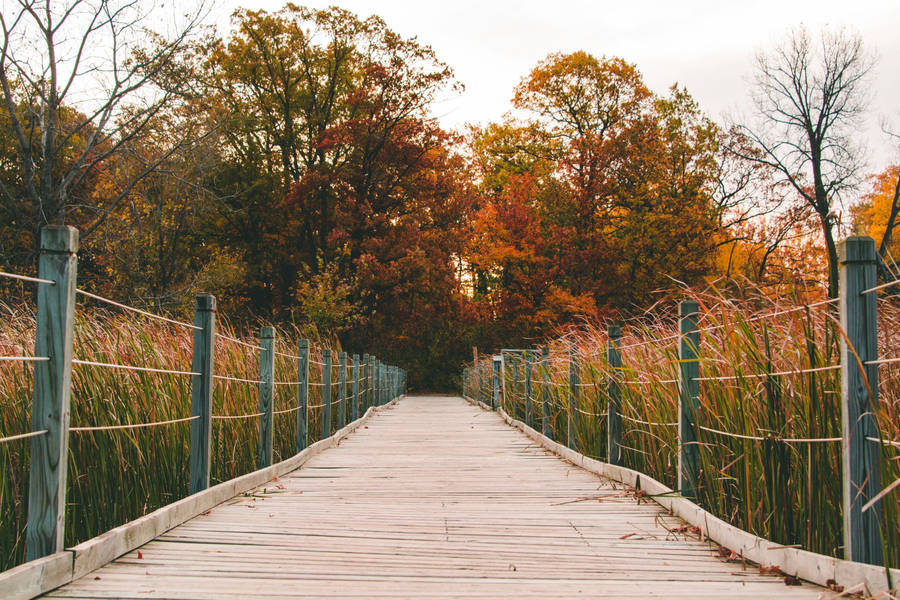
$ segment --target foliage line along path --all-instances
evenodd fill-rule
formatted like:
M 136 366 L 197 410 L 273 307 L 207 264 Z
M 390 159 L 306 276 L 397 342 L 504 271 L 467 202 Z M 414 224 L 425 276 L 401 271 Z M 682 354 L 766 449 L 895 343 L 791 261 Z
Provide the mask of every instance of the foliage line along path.
M 452 397 L 411 397 L 380 413 L 336 447 L 314 457 L 299 470 L 204 513 L 134 551 L 50 594 L 58 598 L 179 598 L 412 597 L 469 598 L 498 597 L 553 597 L 816 598 L 820 591 L 809 584 L 787 588 L 781 578 L 759 574 L 758 569 L 722 561 L 715 548 L 675 531 L 684 525 L 651 502 L 639 502 L 619 486 L 561 460 L 505 424 L 499 416 Z

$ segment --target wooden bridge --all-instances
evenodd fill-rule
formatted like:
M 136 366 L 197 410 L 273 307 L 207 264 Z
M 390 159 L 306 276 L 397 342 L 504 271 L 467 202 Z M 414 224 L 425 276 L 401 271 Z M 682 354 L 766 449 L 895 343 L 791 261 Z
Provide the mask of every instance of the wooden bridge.
M 359 597 L 521 598 L 548 597 L 818 598 L 824 589 L 809 583 L 786 585 L 784 574 L 746 563 L 705 538 L 706 534 L 625 485 L 575 465 L 548 451 L 537 432 L 526 434 L 508 425 L 502 416 L 457 397 L 407 397 L 368 411 L 366 416 L 273 471 L 262 473 L 264 481 L 233 497 L 216 486 L 73 549 L 75 579 L 47 594 L 53 598 L 168 598 L 173 599 Z M 4 597 L 24 596 L 35 584 L 65 567 L 47 562 L 37 574 L 32 562 L 0 576 Z
M 566 446 L 549 438 L 547 390 L 541 393 L 543 434 L 505 413 L 497 360 L 489 393 L 475 392 L 464 375 L 464 390 L 492 405 L 467 397 L 405 397 L 405 372 L 366 355 L 349 365 L 347 355 L 322 348 L 319 361 L 312 358 L 308 341 L 300 339 L 297 356 L 277 351 L 272 327 L 263 327 L 258 345 L 216 333 L 214 298 L 199 296 L 193 325 L 112 302 L 74 287 L 76 232 L 67 228 L 47 228 L 38 278 L 1 274 L 39 284 L 35 355 L 0 358 L 34 362 L 33 431 L 0 438 L 1 442 L 30 439 L 28 562 L 0 574 L 0 599 L 23 600 L 43 595 L 56 598 L 154 598 L 183 599 L 329 597 L 639 597 L 728 598 L 890 596 L 900 580 L 900 570 L 834 558 L 771 542 L 731 526 L 691 501 L 697 468 L 696 424 L 693 418 L 697 396 L 697 308 L 682 304 L 679 340 L 679 494 L 645 474 L 578 454 L 572 444 L 577 373 L 570 364 Z M 68 432 L 165 426 L 190 421 L 190 496 L 73 547 L 63 547 Z M 75 292 L 193 331 L 193 360 L 189 371 L 91 361 L 73 358 L 72 326 Z M 172 420 L 70 428 L 68 414 L 72 364 L 191 377 L 191 416 Z M 259 417 L 258 470 L 210 487 L 210 436 L 212 420 Z M 878 465 L 868 443 L 883 444 L 875 429 L 856 429 L 838 439 L 855 460 L 844 477 L 845 490 L 872 486 L 875 492 L 848 496 L 850 532 L 874 548 L 876 536 L 860 534 L 878 520 L 861 499 L 884 496 L 866 474 Z M 274 386 L 296 389 L 296 405 L 276 412 L 295 416 L 296 455 L 273 464 Z M 259 412 L 249 414 L 213 414 L 213 382 L 231 381 L 258 386 Z M 216 341 L 237 344 L 259 352 L 258 380 L 215 372 Z M 849 351 L 842 346 L 842 371 L 847 400 L 858 399 L 854 421 L 873 417 Z M 873 287 L 850 294 L 843 286 L 842 318 L 874 311 Z M 297 380 L 276 381 L 274 364 L 276 355 L 296 362 Z M 620 421 L 617 386 L 610 384 L 605 416 L 612 425 Z M 864 356 L 869 382 L 877 382 L 877 365 L 900 358 L 878 359 L 873 350 Z M 874 327 L 846 327 L 850 338 L 876 339 Z M 609 425 L 608 456 L 619 455 L 618 426 Z M 873 259 L 858 282 L 862 288 L 874 281 Z M 610 363 L 620 364 L 616 336 L 611 335 Z M 308 435 L 313 407 L 322 435 Z M 310 403 L 310 387 L 316 387 L 318 403 Z

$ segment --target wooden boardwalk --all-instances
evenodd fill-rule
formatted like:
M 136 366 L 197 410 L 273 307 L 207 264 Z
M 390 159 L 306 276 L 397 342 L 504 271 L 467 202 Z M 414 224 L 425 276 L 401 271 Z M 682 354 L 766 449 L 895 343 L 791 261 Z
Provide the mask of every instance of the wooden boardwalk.
M 164 598 L 168 599 L 287 598 L 551 598 L 586 597 L 623 598 L 818 598 L 823 589 L 808 584 L 788 588 L 779 577 L 760 575 L 757 569 L 723 561 L 711 546 L 672 532 L 683 525 L 652 502 L 639 503 L 619 486 L 561 460 L 505 424 L 499 416 L 451 397 L 411 397 L 380 413 L 336 447 L 311 458 L 302 468 L 208 511 L 109 564 L 47 595 L 56 598 Z

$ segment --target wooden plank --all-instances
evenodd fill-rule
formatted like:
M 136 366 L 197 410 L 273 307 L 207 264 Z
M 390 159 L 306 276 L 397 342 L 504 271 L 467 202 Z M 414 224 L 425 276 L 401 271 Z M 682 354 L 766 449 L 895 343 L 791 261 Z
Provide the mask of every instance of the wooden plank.
M 73 553 L 69 551 L 61 551 L 42 558 L 36 559 L 0 573 L 0 596 L 6 600 L 27 600 L 67 583 L 72 580 L 73 568 Z
M 161 508 L 151 513 L 75 546 L 70 549 L 74 554 L 74 578 L 82 577 L 118 557 L 198 515 L 234 497 L 294 470 L 326 449 L 332 448 L 358 427 L 364 426 L 376 412 L 375 408 L 370 410 L 358 421 L 350 424 L 330 437 L 314 443 L 298 454 L 270 467 L 252 472 L 232 480 L 225 482 Z
M 831 580 L 847 589 L 863 585 L 871 594 L 896 593 L 900 575 L 900 569 L 887 569 L 863 563 L 834 558 L 795 548 L 787 548 L 739 529 L 721 520 L 684 497 L 674 494 L 672 489 L 642 473 L 588 458 L 569 449 L 501 412 L 503 419 L 546 449 L 580 467 L 614 481 L 620 482 L 631 488 L 639 488 L 652 497 L 655 502 L 697 528 L 701 536 L 717 543 L 758 564 L 778 566 L 784 573 L 824 586 Z M 486 410 L 486 406 L 472 399 L 468 400 Z
M 215 335 L 216 327 L 216 298 L 211 295 L 198 295 L 195 299 L 195 308 L 194 325 L 199 328 L 193 331 L 192 372 L 199 374 L 192 376 L 191 398 L 192 406 L 192 416 L 197 418 L 191 421 L 190 438 L 189 476 L 189 493 L 193 494 L 209 488 L 210 470 L 211 426 L 212 416 Z
M 681 597 L 686 598 L 815 598 L 820 592 L 808 585 L 789 589 L 778 579 L 717 559 L 714 548 L 677 530 L 683 523 L 656 504 L 636 499 L 624 486 L 563 461 L 515 429 L 508 427 L 500 415 L 475 409 L 458 398 L 420 397 L 394 402 L 366 421 L 366 425 L 303 463 L 303 468 L 286 472 L 172 529 L 94 572 L 50 594 L 58 598 L 244 598 L 264 594 L 268 598 L 406 597 L 467 598 Z M 398 393 L 396 374 L 391 390 Z
M 47 361 L 34 361 L 34 383 L 32 413 L 32 431 L 46 430 L 47 434 L 31 437 L 30 442 L 30 464 L 26 542 L 27 560 L 33 560 L 61 551 L 64 544 L 65 507 L 73 335 L 73 326 L 77 269 L 78 230 L 67 226 L 49 226 L 42 229 L 38 277 L 55 283 L 38 285 L 35 343 L 35 357 L 49 357 Z

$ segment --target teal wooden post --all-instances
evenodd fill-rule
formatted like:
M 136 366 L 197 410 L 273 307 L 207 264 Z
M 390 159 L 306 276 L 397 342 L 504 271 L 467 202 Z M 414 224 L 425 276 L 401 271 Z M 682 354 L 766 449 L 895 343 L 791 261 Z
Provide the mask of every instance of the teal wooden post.
M 542 380 L 541 392 L 542 408 L 542 431 L 543 435 L 549 438 L 551 437 L 550 420 L 550 410 L 549 403 L 550 399 L 549 392 L 550 375 L 549 364 L 549 349 L 544 346 L 541 350 Z
M 533 427 L 533 412 L 532 365 L 532 354 L 530 351 L 525 354 L 523 367 L 524 371 L 525 416 L 527 426 Z
M 512 397 L 518 397 L 519 373 L 519 360 L 517 356 L 511 353 L 510 357 L 510 361 L 512 369 L 512 379 L 509 394 L 510 398 L 505 398 L 508 402 L 507 406 L 511 407 L 514 413 L 514 417 L 518 419 L 520 414 L 515 408 L 516 405 L 511 403 L 513 402 Z
M 338 411 L 337 428 L 343 428 L 346 424 L 346 417 L 347 409 L 346 405 L 347 391 L 347 353 L 342 351 L 338 354 L 339 366 L 338 404 Z
M 296 441 L 296 450 L 298 454 L 307 447 L 308 437 L 308 414 L 309 382 L 309 342 L 306 338 L 298 341 L 298 354 L 297 363 L 298 385 L 297 391 L 298 407 L 296 423 L 297 440 Z
M 680 329 L 678 382 L 679 386 L 679 449 L 678 466 L 679 490 L 684 497 L 696 502 L 698 501 L 699 470 L 699 449 L 697 431 L 697 421 L 699 410 L 699 366 L 698 357 L 699 343 L 698 318 L 699 306 L 695 301 L 686 300 L 679 303 L 679 325 Z
M 381 361 L 376 358 L 374 364 L 374 400 L 376 405 L 379 406 L 382 404 L 381 373 Z
M 841 336 L 841 356 L 843 499 L 844 550 L 846 559 L 877 565 L 883 565 L 881 529 L 884 525 L 883 516 L 883 504 L 880 500 L 863 512 L 862 508 L 881 491 L 881 447 L 866 438 L 880 439 L 875 416 L 878 408 L 878 364 L 872 362 L 878 359 L 877 338 L 877 296 L 875 292 L 861 293 L 876 285 L 876 255 L 874 239 L 859 236 L 846 239 L 839 246 L 840 323 L 845 336 Z
M 35 356 L 50 358 L 46 361 L 34 361 L 32 420 L 32 431 L 46 430 L 47 434 L 31 437 L 28 512 L 26 531 L 26 558 L 32 560 L 64 550 L 65 509 L 74 314 L 77 270 L 78 231 L 71 226 L 49 226 L 42 229 L 38 277 L 55 283 L 38 285 Z
M 497 410 L 500 406 L 502 401 L 501 396 L 501 372 L 502 356 L 498 355 L 494 355 L 492 361 L 492 384 L 491 407 L 493 410 Z
M 213 388 L 215 329 L 216 319 L 216 298 L 211 295 L 200 295 L 195 298 L 195 307 L 193 341 L 192 372 L 198 374 L 192 376 L 192 386 L 191 391 L 193 420 L 190 427 L 189 495 L 209 488 L 211 456 L 211 427 Z
M 323 407 L 322 432 L 321 439 L 325 439 L 331 435 L 331 388 L 332 354 L 331 349 L 323 349 L 322 354 L 322 375 L 321 379 L 322 385 L 322 399 Z
M 574 410 L 580 399 L 579 374 L 578 360 L 575 348 L 571 346 L 569 354 L 569 387 L 567 411 L 567 446 L 572 449 L 575 449 L 575 434 Z
M 620 384 L 622 372 L 622 361 L 620 347 L 622 332 L 620 324 L 611 324 L 608 329 L 608 344 L 607 353 L 608 363 L 611 372 L 607 384 L 607 427 L 608 431 L 607 458 L 609 463 L 615 465 L 622 465 L 622 455 L 621 442 L 622 430 L 621 407 L 621 391 Z
M 360 358 L 358 354 L 354 354 L 352 358 L 352 378 L 353 382 L 352 391 L 352 420 L 356 421 L 360 416 Z
M 260 339 L 259 372 L 260 376 L 259 393 L 259 410 L 260 414 L 259 429 L 258 469 L 264 468 L 273 464 L 274 401 L 274 368 L 275 346 L 275 327 L 267 326 L 261 328 Z
M 370 406 L 370 364 L 371 358 L 369 354 L 365 353 L 362 360 L 363 376 L 363 387 L 362 400 L 363 406 L 362 410 L 363 414 L 367 411 Z

